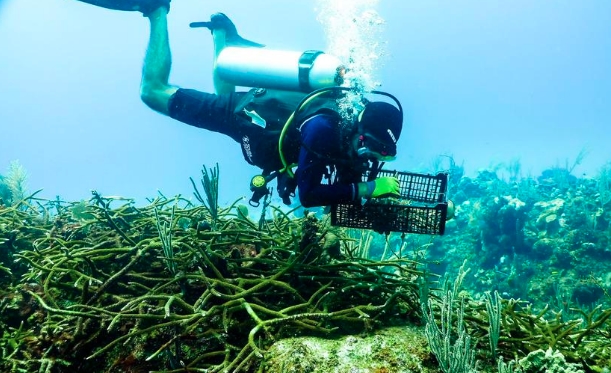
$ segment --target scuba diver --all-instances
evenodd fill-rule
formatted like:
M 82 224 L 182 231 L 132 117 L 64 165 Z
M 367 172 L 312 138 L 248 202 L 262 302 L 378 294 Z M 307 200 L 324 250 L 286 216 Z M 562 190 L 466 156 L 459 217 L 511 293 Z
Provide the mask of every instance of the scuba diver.
M 392 96 L 397 106 L 384 101 L 363 101 L 362 107 L 357 109 L 348 121 L 339 112 L 336 99 L 345 94 L 345 90 L 329 89 L 317 95 L 317 99 L 304 99 L 308 93 L 264 88 L 254 88 L 246 92 L 236 92 L 235 85 L 220 77 L 217 71 L 220 53 L 228 47 L 259 48 L 264 46 L 242 38 L 229 18 L 221 13 L 213 14 L 209 22 L 193 22 L 190 27 L 205 27 L 211 31 L 214 43 L 214 94 L 177 87 L 169 83 L 171 60 L 167 22 L 170 0 L 78 0 L 111 9 L 141 12 L 150 22 L 150 36 L 145 56 L 141 85 L 141 100 L 152 109 L 189 125 L 227 135 L 240 144 L 245 160 L 263 170 L 261 177 L 250 184 L 254 193 L 250 203 L 257 205 L 260 198 L 268 193 L 267 182 L 277 177 L 277 192 L 285 204 L 290 204 L 296 188 L 302 207 L 328 206 L 343 203 L 360 203 L 362 199 L 400 195 L 399 179 L 391 176 L 377 177 L 375 171 L 364 181 L 363 176 L 395 157 L 402 128 L 403 116 L 399 102 Z M 334 77 L 335 83 L 341 82 L 343 70 L 339 67 Z M 314 53 L 309 60 L 310 65 L 319 53 Z M 313 87 L 307 85 L 305 92 L 311 92 Z M 296 164 L 294 175 L 290 168 Z

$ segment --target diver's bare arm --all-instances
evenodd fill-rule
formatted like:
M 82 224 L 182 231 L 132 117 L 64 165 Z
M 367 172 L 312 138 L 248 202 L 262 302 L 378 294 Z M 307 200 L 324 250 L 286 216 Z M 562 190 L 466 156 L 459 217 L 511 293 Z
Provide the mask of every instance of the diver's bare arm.
M 150 26 L 150 37 L 149 42 L 145 56 L 142 76 L 140 96 L 143 102 L 152 109 L 164 114 L 168 116 L 168 104 L 171 97 L 179 87 L 172 86 L 168 83 L 171 66 L 171 53 L 169 45 L 169 40 L 167 24 L 167 8 L 161 7 L 149 14 Z

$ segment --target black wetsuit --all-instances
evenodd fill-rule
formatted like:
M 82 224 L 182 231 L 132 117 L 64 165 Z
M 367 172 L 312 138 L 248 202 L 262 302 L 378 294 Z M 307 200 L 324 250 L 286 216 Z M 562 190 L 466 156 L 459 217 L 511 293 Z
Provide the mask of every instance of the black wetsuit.
M 298 160 L 296 176 L 300 201 L 304 207 L 324 206 L 355 201 L 357 197 L 356 183 L 360 181 L 361 170 L 357 167 L 351 173 L 351 161 L 343 149 L 341 136 L 339 132 L 339 115 L 318 114 L 295 126 L 300 128 L 300 147 L 296 149 L 292 146 L 290 150 L 297 150 L 296 154 Z M 241 145 L 243 156 L 248 163 L 259 167 L 263 170 L 276 170 L 282 167 L 278 154 L 278 141 L 279 135 L 277 131 L 271 131 L 253 123 L 247 116 L 235 114 L 235 109 L 247 92 L 240 92 L 218 95 L 187 89 L 179 89 L 170 100 L 169 107 L 170 117 L 193 126 L 224 134 L 232 138 Z M 341 182 L 330 184 L 322 179 L 338 169 L 345 170 Z

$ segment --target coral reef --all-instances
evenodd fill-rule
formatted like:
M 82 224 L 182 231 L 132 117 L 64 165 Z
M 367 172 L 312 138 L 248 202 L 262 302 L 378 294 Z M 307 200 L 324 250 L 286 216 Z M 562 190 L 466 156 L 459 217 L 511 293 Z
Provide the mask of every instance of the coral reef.
M 496 290 L 505 298 L 518 298 L 530 301 L 540 310 L 550 303 L 555 310 L 584 307 L 592 308 L 599 304 L 611 307 L 611 299 L 605 296 L 611 289 L 608 279 L 611 265 L 611 223 L 608 175 L 608 166 L 604 167 L 597 179 L 574 177 L 566 169 L 554 168 L 546 171 L 538 178 L 524 178 L 507 181 L 500 178 L 492 171 L 483 171 L 475 178 L 462 177 L 456 190 L 463 200 L 457 206 L 456 218 L 447 225 L 447 234 L 431 244 L 427 259 L 441 261 L 440 272 L 447 271 L 456 274 L 462 260 L 467 259 L 476 277 L 466 280 L 465 287 L 479 298 L 487 291 Z
M 332 227 L 325 216 L 305 212 L 302 217 L 266 203 L 260 219 L 253 222 L 244 205 L 218 206 L 218 168 L 202 173 L 203 196 L 196 191 L 197 205 L 180 197 L 151 199 L 149 206 L 138 206 L 131 200 L 94 193 L 88 202 L 44 201 L 34 195 L 0 206 L 0 371 L 57 373 L 66 372 L 323 372 L 342 367 L 355 372 L 502 372 L 552 371 L 565 372 L 606 372 L 611 363 L 611 280 L 609 246 L 611 235 L 607 179 L 580 179 L 560 170 L 550 171 L 537 180 L 517 178 L 519 167 L 513 164 L 514 176 L 507 182 L 488 170 L 476 178 L 458 177 L 452 189 L 457 198 L 456 218 L 447 224 L 446 236 L 385 235 Z M 465 364 L 445 363 L 457 354 L 443 355 L 453 347 L 464 350 Z M 453 289 L 449 277 L 456 276 Z
M 11 162 L 5 176 L 0 175 L 0 205 L 6 205 L 17 204 L 26 197 L 27 191 L 27 185 L 28 173 L 18 160 L 16 160 Z
M 567 363 L 563 355 L 557 351 L 550 348 L 545 351 L 539 350 L 534 351 L 524 358 L 520 359 L 515 370 L 516 373 L 534 373 L 544 371 L 548 373 L 584 373 L 584 370 L 579 368 L 578 364 L 573 364 Z
M 1 324 L 4 331 L 1 366 L 4 371 L 21 372 L 42 371 L 55 372 L 72 371 L 105 372 L 252 371 L 261 362 L 270 344 L 287 336 L 302 335 L 332 336 L 372 331 L 384 325 L 418 320 L 418 294 L 416 280 L 421 275 L 416 262 L 405 259 L 379 262 L 350 256 L 334 259 L 337 244 L 346 246 L 352 243 L 342 233 L 332 234 L 329 225 L 309 214 L 300 219 L 292 218 L 280 210 L 272 209 L 272 217 L 257 224 L 247 218 L 234 206 L 218 210 L 214 225 L 207 206 L 194 206 L 185 200 L 159 198 L 146 207 L 135 207 L 132 201 L 106 197 L 95 192 L 87 205 L 52 202 L 25 205 L 28 209 L 0 208 L 0 249 L 11 254 L 5 264 L 10 266 L 9 276 L 2 278 L 3 290 L 0 296 Z

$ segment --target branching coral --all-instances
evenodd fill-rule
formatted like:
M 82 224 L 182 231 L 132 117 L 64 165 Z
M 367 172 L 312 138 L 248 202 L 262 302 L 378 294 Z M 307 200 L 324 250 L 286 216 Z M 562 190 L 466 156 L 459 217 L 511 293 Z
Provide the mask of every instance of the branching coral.
M 39 284 L 35 291 L 19 284 L 14 288 L 34 305 L 24 316 L 24 330 L 37 337 L 35 347 L 26 344 L 10 354 L 5 364 L 28 361 L 27 369 L 40 370 L 47 359 L 66 362 L 70 370 L 91 371 L 105 367 L 106 371 L 118 371 L 137 366 L 164 372 L 191 371 L 252 371 L 273 341 L 287 335 L 304 334 L 327 335 L 373 329 L 396 317 L 407 319 L 418 313 L 417 285 L 411 280 L 421 274 L 409 260 L 377 262 L 357 258 L 331 259 L 324 249 L 329 226 L 310 215 L 295 220 L 276 208 L 261 229 L 239 214 L 234 206 L 218 211 L 216 230 L 199 229 L 202 222 L 213 218 L 208 208 L 180 200 L 157 199 L 145 207 L 135 207 L 133 202 L 106 197 L 95 192 L 85 211 L 90 220 L 75 220 L 69 209 L 58 209 L 59 214 L 47 220 L 39 220 L 40 208 L 30 207 L 29 211 L 3 210 L 0 216 L 5 224 L 13 224 L 26 243 L 15 252 L 16 266 L 24 273 L 22 282 Z M 159 225 L 166 215 L 173 221 L 180 219 L 187 223 Z M 54 369 L 61 370 L 63 365 L 56 364 Z

